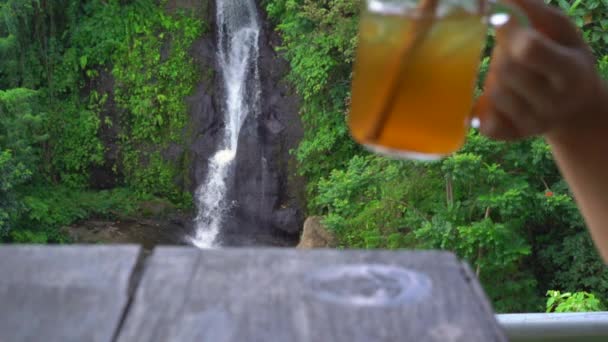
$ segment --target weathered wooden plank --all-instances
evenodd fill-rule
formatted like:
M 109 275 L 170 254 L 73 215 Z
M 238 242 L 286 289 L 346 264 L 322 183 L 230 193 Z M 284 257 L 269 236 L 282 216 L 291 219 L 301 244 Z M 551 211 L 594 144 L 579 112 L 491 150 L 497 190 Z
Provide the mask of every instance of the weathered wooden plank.
M 107 342 L 112 341 L 120 323 L 129 295 L 130 278 L 140 253 L 140 248 L 136 246 L 66 246 L 56 247 L 34 246 L 0 246 L 0 342 L 44 341 L 73 342 L 92 341 Z
M 157 248 L 146 262 L 143 276 L 140 280 L 135 297 L 140 299 L 133 299 L 142 303 L 143 305 L 131 305 L 125 323 L 126 330 L 131 333 L 124 333 L 124 327 L 120 334 L 119 341 L 153 341 L 161 336 L 167 328 L 167 321 L 174 319 L 178 320 L 182 316 L 184 307 L 188 305 L 185 301 L 188 293 L 191 291 L 190 286 L 197 286 L 191 282 L 200 261 L 200 254 L 194 248 L 172 249 L 161 249 Z M 133 334 L 137 335 L 134 337 L 127 337 Z M 142 284 L 145 280 L 146 284 Z
M 322 250 L 307 251 L 268 249 L 232 249 L 199 251 L 185 248 L 158 248 L 151 256 L 125 324 L 119 336 L 119 341 L 349 341 L 506 341 L 477 283 L 452 254 L 440 252 L 348 251 Z

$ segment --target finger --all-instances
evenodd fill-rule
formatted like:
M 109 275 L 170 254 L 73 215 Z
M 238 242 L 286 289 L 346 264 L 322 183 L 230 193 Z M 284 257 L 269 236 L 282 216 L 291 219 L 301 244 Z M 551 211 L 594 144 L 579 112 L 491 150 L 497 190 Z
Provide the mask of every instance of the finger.
M 583 41 L 581 36 L 571 21 L 564 12 L 557 8 L 545 4 L 543 0 L 505 0 L 513 4 L 522 10 L 529 19 L 533 28 L 544 36 L 554 41 L 559 44 L 567 46 L 574 46 L 581 45 Z
M 527 100 L 511 89 L 501 84 L 490 95 L 493 105 L 494 111 L 500 114 L 504 120 L 510 122 L 517 134 L 521 137 L 542 133 L 545 126 L 546 119 L 538 116 L 533 108 Z
M 498 61 L 496 73 L 500 84 L 524 99 L 529 104 L 533 111 L 538 113 L 547 112 L 552 105 L 551 103 L 547 103 L 548 99 L 554 99 L 559 93 L 548 79 L 542 75 L 537 73 L 526 66 L 508 59 L 503 59 Z
M 501 85 L 490 94 L 490 98 L 493 105 L 493 109 L 499 112 L 503 113 L 508 114 L 508 117 L 514 116 L 510 113 L 525 113 L 529 114 L 533 112 L 532 106 L 524 99 L 513 91 Z M 527 123 L 530 120 L 526 120 Z
M 521 137 L 511 122 L 498 113 L 494 108 L 490 94 L 497 86 L 496 80 L 493 73 L 491 72 L 486 80 L 486 90 L 477 100 L 474 105 L 472 110 L 473 116 L 478 118 L 480 124 L 479 129 L 481 133 L 491 138 L 499 140 L 512 140 Z
M 479 116 L 480 122 L 480 127 L 479 129 L 481 133 L 493 139 L 512 141 L 523 137 L 514 126 L 512 122 L 503 115 L 493 110 L 484 112 Z
M 547 78 L 554 89 L 560 93 L 566 87 L 565 80 L 571 70 L 575 69 L 573 63 L 575 59 L 572 53 L 571 49 L 564 47 L 544 37 L 540 34 L 532 30 L 507 26 L 497 31 L 497 40 L 504 50 L 506 54 L 516 62 L 523 65 Z

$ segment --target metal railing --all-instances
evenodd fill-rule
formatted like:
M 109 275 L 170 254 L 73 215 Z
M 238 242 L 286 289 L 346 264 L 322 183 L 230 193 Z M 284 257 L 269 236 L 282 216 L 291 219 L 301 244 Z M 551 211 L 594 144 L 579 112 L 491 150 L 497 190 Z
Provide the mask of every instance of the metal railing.
M 534 313 L 512 314 L 497 314 L 496 318 L 505 331 L 507 336 L 511 342 L 542 342 L 546 341 L 565 342 L 586 342 L 591 341 L 604 342 L 608 342 L 608 312 L 587 312 L 583 313 Z

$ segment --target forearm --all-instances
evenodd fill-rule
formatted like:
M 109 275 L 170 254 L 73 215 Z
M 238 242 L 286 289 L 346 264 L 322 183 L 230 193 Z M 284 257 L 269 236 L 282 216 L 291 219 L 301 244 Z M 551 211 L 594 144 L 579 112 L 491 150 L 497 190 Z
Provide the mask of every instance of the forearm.
M 608 119 L 604 120 L 603 118 L 608 118 L 608 98 L 600 106 L 596 107 L 597 112 L 603 114 L 597 116 L 599 119 L 581 131 L 574 128 L 567 134 L 554 135 L 546 137 L 551 147 L 558 166 L 569 185 L 573 193 L 593 239 L 604 261 L 608 263 Z

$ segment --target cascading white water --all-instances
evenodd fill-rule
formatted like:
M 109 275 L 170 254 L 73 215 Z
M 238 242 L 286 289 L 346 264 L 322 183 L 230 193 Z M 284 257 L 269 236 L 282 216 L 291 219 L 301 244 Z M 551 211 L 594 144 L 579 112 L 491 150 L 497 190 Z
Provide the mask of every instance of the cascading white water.
M 260 89 L 260 83 L 258 69 L 258 48 L 259 24 L 253 0 L 216 0 L 216 16 L 218 32 L 218 51 L 217 56 L 223 80 L 225 99 L 223 110 L 225 123 L 224 135 L 216 153 L 210 158 L 208 170 L 205 180 L 198 188 L 195 195 L 197 206 L 197 216 L 195 220 L 195 234 L 190 241 L 199 248 L 210 248 L 214 246 L 224 218 L 229 206 L 226 200 L 227 182 L 233 170 L 233 163 L 237 153 L 239 132 L 244 121 L 248 115 L 257 113 L 259 105 Z

